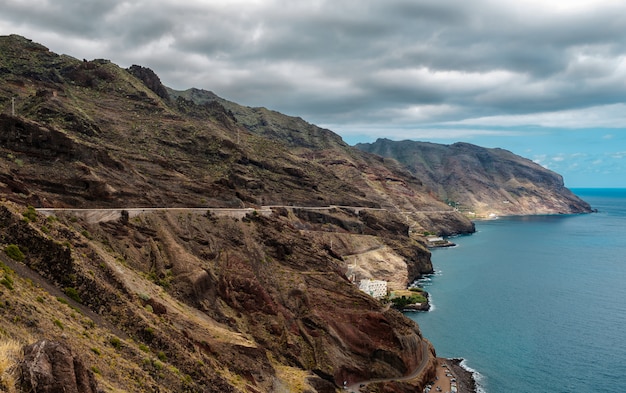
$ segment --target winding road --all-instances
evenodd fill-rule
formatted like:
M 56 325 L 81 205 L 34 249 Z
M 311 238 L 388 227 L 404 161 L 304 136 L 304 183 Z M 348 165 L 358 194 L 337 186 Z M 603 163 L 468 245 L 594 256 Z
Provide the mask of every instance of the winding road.
M 424 370 L 428 364 L 429 356 L 429 348 L 428 343 L 424 340 L 422 340 L 422 359 L 420 363 L 412 373 L 403 377 L 387 378 L 376 379 L 364 381 L 357 382 L 351 385 L 346 386 L 345 388 L 347 392 L 355 393 L 360 392 L 360 388 L 365 386 L 369 384 L 375 383 L 397 381 L 407 381 L 412 380 L 418 377 Z

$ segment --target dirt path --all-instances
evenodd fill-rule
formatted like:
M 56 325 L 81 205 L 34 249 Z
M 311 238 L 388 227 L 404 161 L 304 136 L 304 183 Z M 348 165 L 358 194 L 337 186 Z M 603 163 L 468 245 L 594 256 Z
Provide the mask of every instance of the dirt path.
M 94 312 L 83 304 L 79 303 L 65 295 L 66 294 L 48 280 L 42 276 L 37 272 L 24 264 L 13 260 L 7 257 L 4 252 L 0 252 L 0 260 L 22 278 L 31 280 L 37 286 L 48 292 L 51 296 L 64 299 L 69 304 L 80 311 L 84 315 L 88 317 L 97 325 L 104 327 L 119 337 L 126 340 L 130 338 L 125 333 L 113 325 L 100 315 Z

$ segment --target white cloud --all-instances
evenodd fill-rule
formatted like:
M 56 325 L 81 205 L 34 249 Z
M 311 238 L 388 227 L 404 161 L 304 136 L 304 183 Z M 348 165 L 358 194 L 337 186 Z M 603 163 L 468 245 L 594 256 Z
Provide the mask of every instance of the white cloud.
M 333 2 L 326 0 L 251 0 L 179 1 L 175 0 L 82 2 L 42 0 L 29 4 L 16 0 L 5 0 L 0 15 L 0 34 L 18 33 L 50 47 L 54 51 L 80 58 L 107 58 L 125 67 L 135 63 L 154 69 L 166 85 L 179 89 L 199 87 L 246 105 L 267 107 L 301 117 L 349 136 L 431 139 L 463 139 L 527 135 L 532 127 L 577 130 L 587 128 L 626 128 L 626 45 L 625 2 L 616 0 L 518 1 L 475 0 L 471 2 L 456 0 L 442 1 L 372 0 Z M 604 133 L 605 137 L 616 136 L 617 132 Z
M 339 131 L 343 136 L 362 135 L 367 135 L 374 138 L 381 137 L 398 140 L 404 139 L 423 140 L 470 140 L 477 137 L 511 137 L 520 136 L 521 134 L 515 131 L 493 130 L 469 129 L 409 128 L 405 128 L 402 126 L 381 128 L 379 125 L 366 125 L 368 124 L 353 125 L 349 128 L 338 124 L 324 124 L 323 127 Z
M 589 128 L 626 128 L 626 104 L 619 103 L 609 105 L 595 106 L 586 108 L 576 109 L 572 109 L 550 112 L 541 112 L 525 114 L 521 114 L 497 115 L 466 119 L 458 121 L 447 122 L 444 124 L 457 125 L 502 126 L 510 127 L 531 125 L 552 128 L 570 128 L 574 129 Z

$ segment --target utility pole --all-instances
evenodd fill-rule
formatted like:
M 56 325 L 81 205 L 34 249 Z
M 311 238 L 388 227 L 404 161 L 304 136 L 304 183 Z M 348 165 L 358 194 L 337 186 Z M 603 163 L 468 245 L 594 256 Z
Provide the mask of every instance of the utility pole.
M 15 116 L 15 97 L 12 97 L 12 116 Z

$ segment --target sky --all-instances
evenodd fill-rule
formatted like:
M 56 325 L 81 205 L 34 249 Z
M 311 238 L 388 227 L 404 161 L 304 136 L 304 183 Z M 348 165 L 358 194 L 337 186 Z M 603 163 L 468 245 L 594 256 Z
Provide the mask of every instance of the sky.
M 267 107 L 335 131 L 348 143 L 373 142 L 378 138 L 419 140 L 447 144 L 462 141 L 488 147 L 500 147 L 530 159 L 563 175 L 567 187 L 626 187 L 626 2 L 621 0 L 259 0 L 80 0 L 0 0 L 0 35 L 19 34 L 48 47 L 52 51 L 82 59 L 105 58 L 125 68 L 135 63 L 153 69 L 167 86 L 181 90 L 194 87 L 213 91 L 222 97 L 244 105 Z

